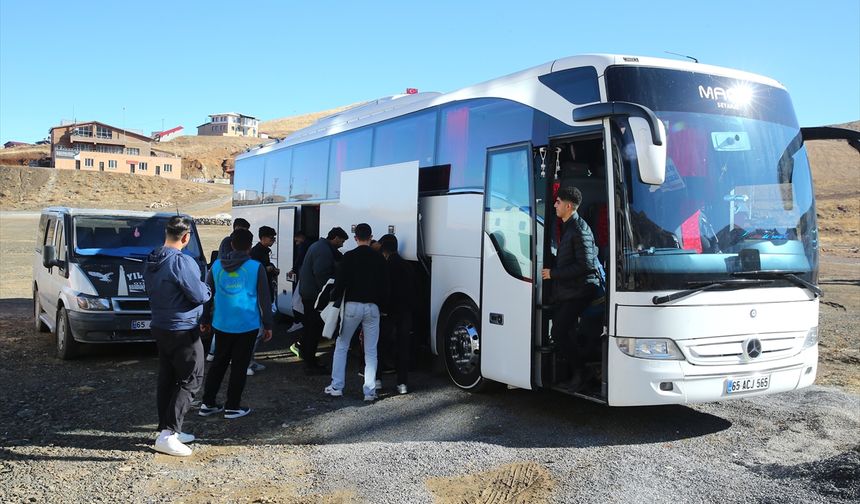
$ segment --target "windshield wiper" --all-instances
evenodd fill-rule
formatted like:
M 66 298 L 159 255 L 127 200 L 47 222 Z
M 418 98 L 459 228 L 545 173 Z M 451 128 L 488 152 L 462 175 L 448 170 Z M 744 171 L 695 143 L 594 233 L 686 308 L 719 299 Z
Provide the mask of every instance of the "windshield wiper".
M 822 294 L 821 288 L 797 276 L 796 275 L 803 272 L 793 271 L 760 270 L 747 271 L 733 272 L 732 276 L 736 277 L 758 279 L 769 279 L 771 280 L 784 279 L 796 285 L 806 289 L 813 293 L 814 297 L 819 298 Z
M 652 303 L 656 305 L 664 304 L 668 302 L 689 296 L 701 292 L 721 288 L 741 289 L 749 287 L 772 283 L 774 280 L 766 279 L 739 279 L 735 280 L 727 280 L 705 284 L 697 287 L 680 291 L 664 296 L 653 296 Z

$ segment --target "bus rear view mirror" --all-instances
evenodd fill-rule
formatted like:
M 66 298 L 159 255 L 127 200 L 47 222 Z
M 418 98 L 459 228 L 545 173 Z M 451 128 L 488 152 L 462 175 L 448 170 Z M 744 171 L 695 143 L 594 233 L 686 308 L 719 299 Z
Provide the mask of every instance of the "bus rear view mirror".
M 634 140 L 638 162 L 640 179 L 645 183 L 651 185 L 662 185 L 665 179 L 666 151 L 666 134 L 664 125 L 650 109 L 638 104 L 626 102 L 609 102 L 584 105 L 573 110 L 573 120 L 577 122 L 610 117 L 628 117 L 629 126 Z
M 667 152 L 665 142 L 656 146 L 652 141 L 650 127 L 646 119 L 639 117 L 630 117 L 629 122 L 635 145 L 638 160 L 639 174 L 643 183 L 651 185 L 662 185 L 665 180 Z M 665 128 L 659 119 L 656 123 L 659 129 L 660 138 L 665 138 Z

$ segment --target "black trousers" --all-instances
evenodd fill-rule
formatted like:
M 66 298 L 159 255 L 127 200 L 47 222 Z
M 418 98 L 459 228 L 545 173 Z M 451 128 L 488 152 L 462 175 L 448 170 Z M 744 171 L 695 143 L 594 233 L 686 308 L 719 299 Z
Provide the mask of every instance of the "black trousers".
M 557 303 L 553 317 L 552 339 L 561 346 L 562 350 L 567 357 L 572 370 L 581 369 L 587 361 L 588 356 L 592 354 L 599 342 L 598 338 L 589 338 L 583 334 L 577 335 L 578 319 L 594 300 L 597 295 L 596 286 L 591 286 L 585 295 Z
M 388 365 L 393 361 L 397 376 L 397 384 L 408 384 L 408 372 L 410 367 L 412 355 L 412 313 L 401 313 L 399 314 L 390 314 L 382 319 L 382 340 L 379 353 L 383 358 L 383 362 Z
M 303 332 L 300 342 L 300 356 L 305 363 L 312 366 L 317 365 L 317 359 L 316 354 L 321 337 L 324 324 L 318 311 L 314 308 L 315 300 L 302 299 L 304 311 L 303 318 Z
M 216 331 L 217 341 L 215 355 L 206 378 L 202 402 L 208 406 L 216 405 L 216 397 L 228 367 L 230 368 L 225 409 L 236 409 L 240 407 L 241 398 L 247 379 L 247 369 L 249 365 L 258 330 L 243 333 L 231 333 Z
M 152 327 L 151 331 L 157 343 L 159 357 L 157 390 L 158 430 L 170 430 L 177 433 L 181 431 L 184 416 L 190 408 L 195 394 L 199 391 L 203 380 L 204 362 L 204 352 L 198 329 L 179 331 L 164 330 Z

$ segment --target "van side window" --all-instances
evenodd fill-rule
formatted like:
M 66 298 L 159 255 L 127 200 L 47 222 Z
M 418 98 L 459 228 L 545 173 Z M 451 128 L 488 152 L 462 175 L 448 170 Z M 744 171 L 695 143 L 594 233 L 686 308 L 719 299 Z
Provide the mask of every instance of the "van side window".
M 36 248 L 37 252 L 41 252 L 44 244 L 45 233 L 46 231 L 48 219 L 48 215 L 42 214 L 40 218 L 38 229 L 35 241 L 36 241 Z
M 46 232 L 44 238 L 43 245 L 54 245 L 54 241 L 55 227 L 56 219 L 52 217 L 48 219 Z
M 57 248 L 56 253 L 57 259 L 64 261 L 66 260 L 66 249 L 64 237 L 64 227 L 61 223 L 58 227 L 57 236 Z

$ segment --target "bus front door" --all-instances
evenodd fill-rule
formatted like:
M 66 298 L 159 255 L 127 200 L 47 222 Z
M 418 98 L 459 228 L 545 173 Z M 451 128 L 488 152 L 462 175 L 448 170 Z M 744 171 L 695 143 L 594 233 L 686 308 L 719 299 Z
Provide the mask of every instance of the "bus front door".
M 535 269 L 534 264 L 535 242 L 531 155 L 531 144 L 525 144 L 488 149 L 483 232 L 480 357 L 481 373 L 484 378 L 527 389 L 532 389 L 532 322 Z

